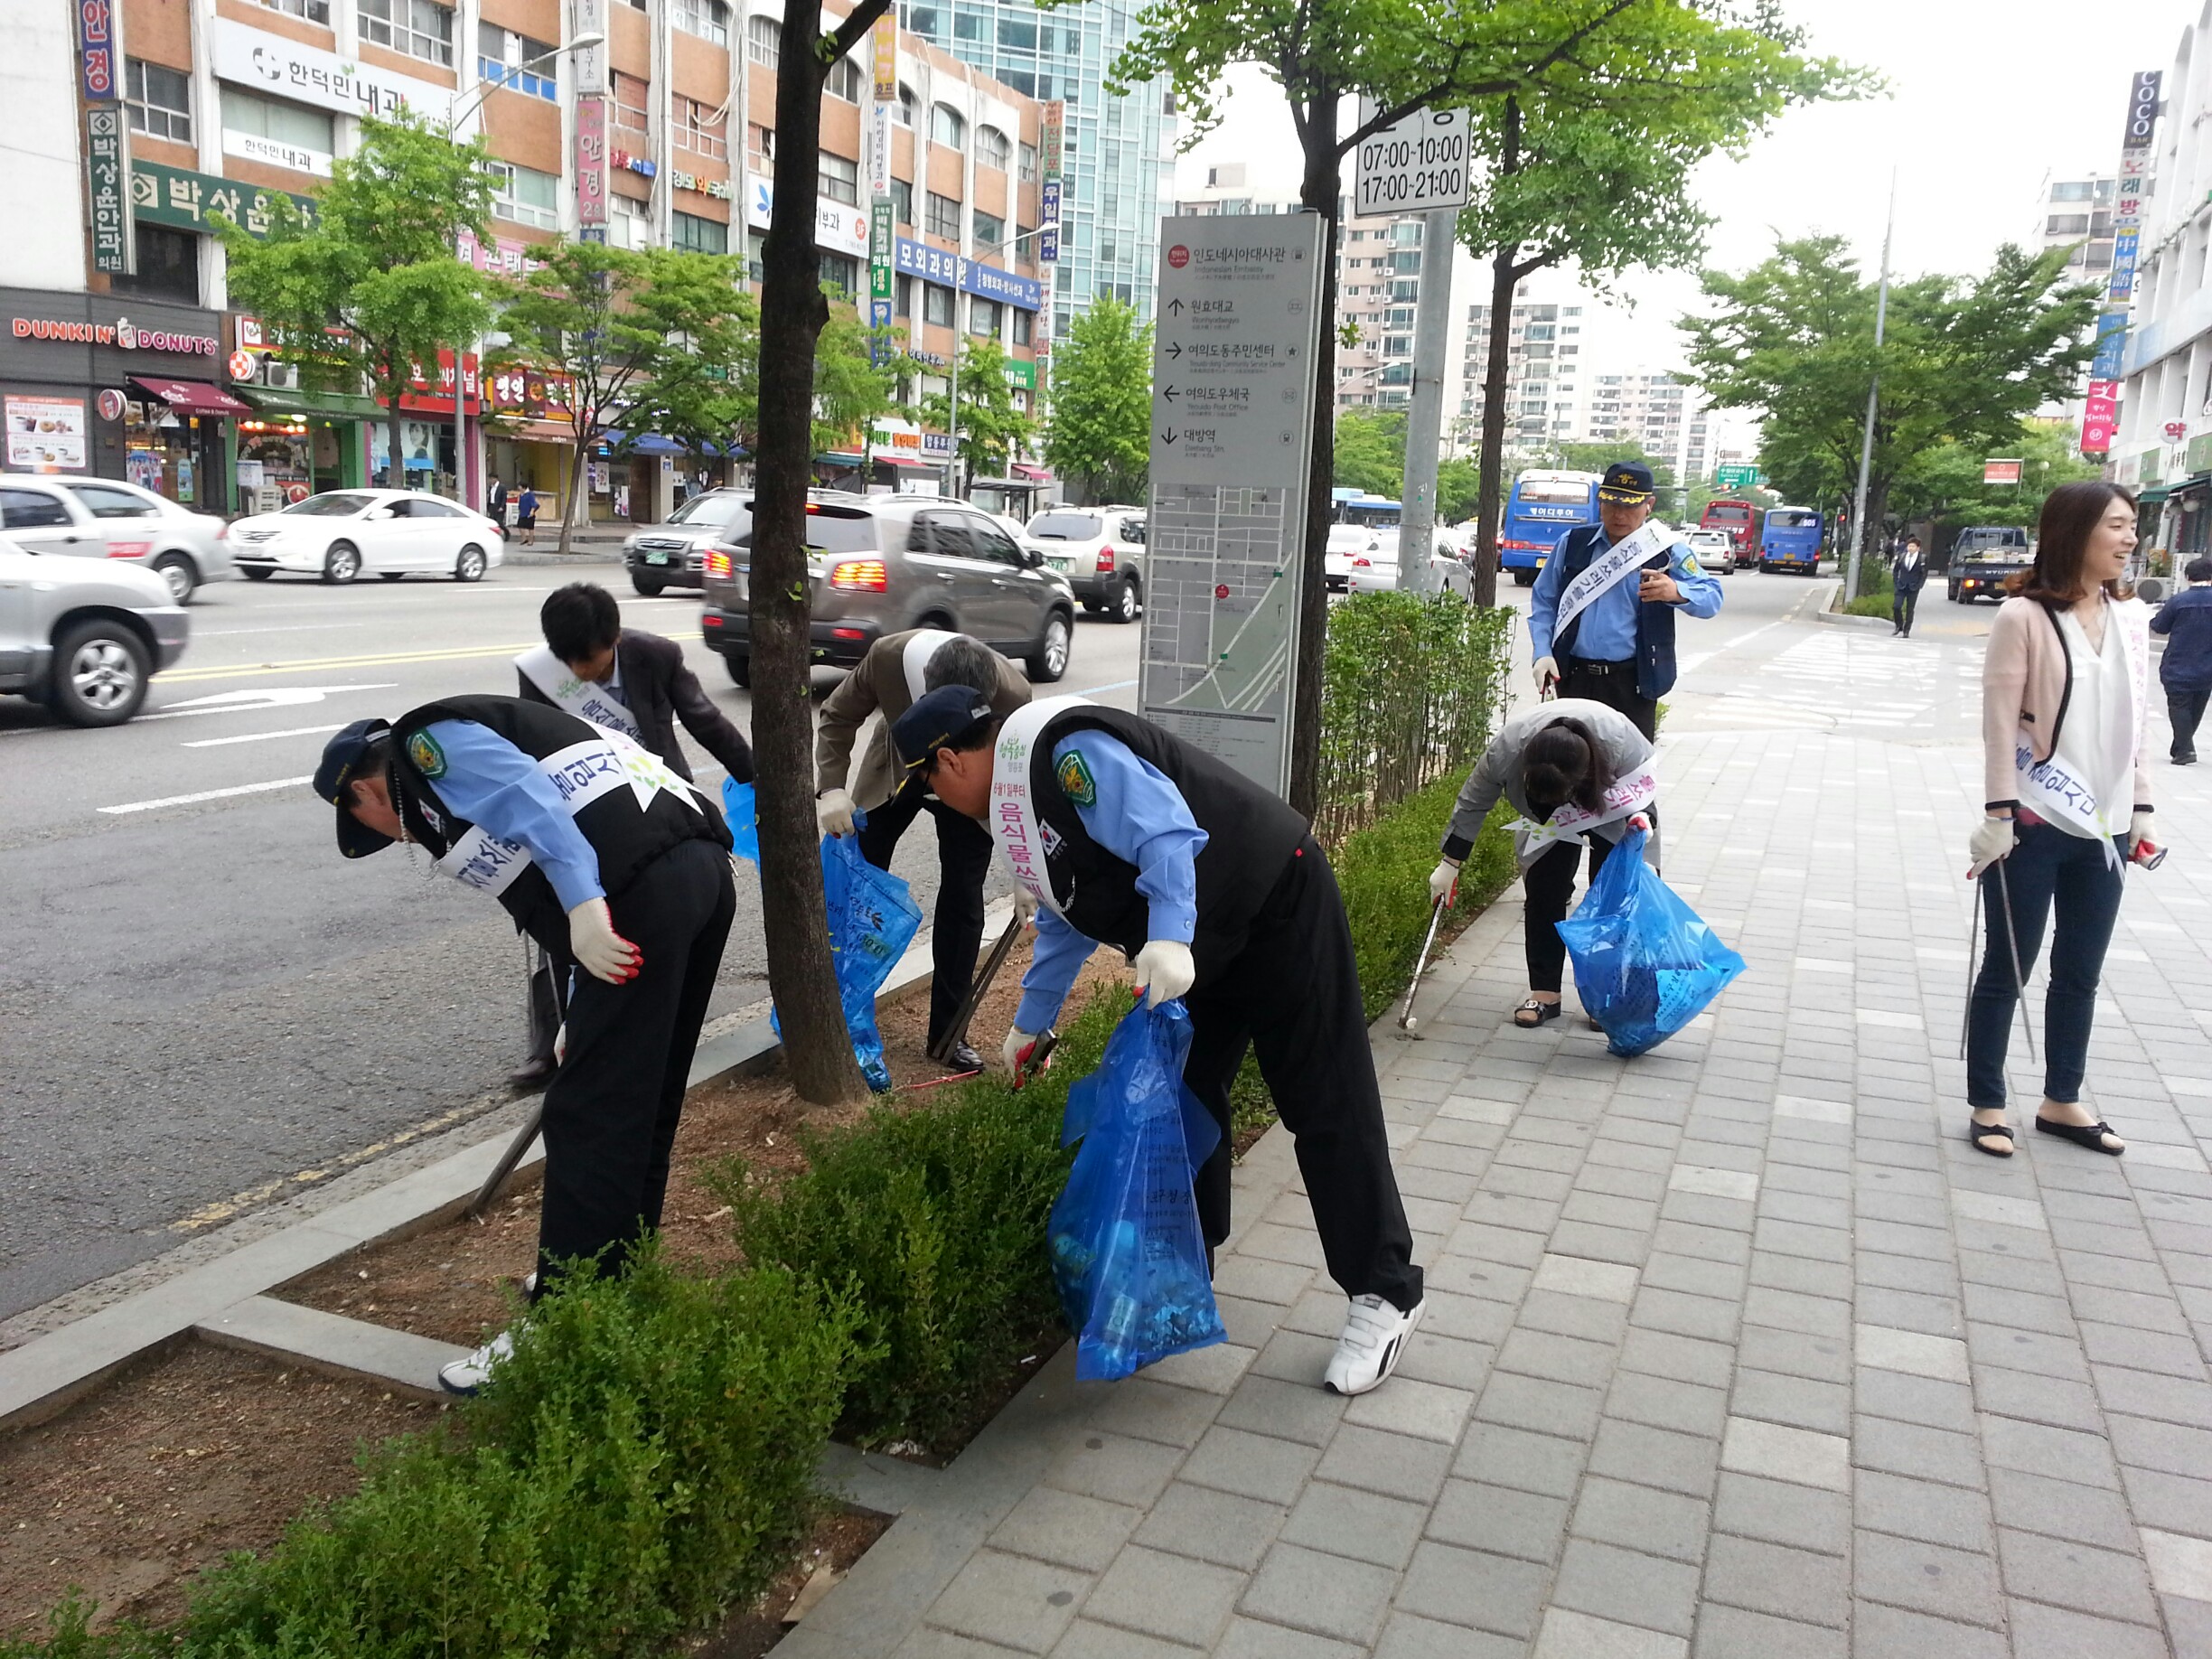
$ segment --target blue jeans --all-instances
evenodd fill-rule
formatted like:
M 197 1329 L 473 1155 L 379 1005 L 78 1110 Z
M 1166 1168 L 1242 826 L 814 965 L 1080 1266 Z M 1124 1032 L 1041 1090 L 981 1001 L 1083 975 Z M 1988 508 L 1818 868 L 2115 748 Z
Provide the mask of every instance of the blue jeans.
M 1988 940 L 1984 959 L 1972 993 L 1968 1025 L 1967 1096 L 1973 1110 L 2002 1109 L 2006 1103 L 2005 1060 L 2018 998 L 2006 902 L 2018 926 L 2019 971 L 2023 978 L 2032 971 L 2047 923 L 2055 908 L 2057 926 L 2045 1013 L 2044 1097 L 2059 1103 L 2076 1101 L 2084 1074 L 2097 984 L 2120 904 L 2124 867 L 2110 867 L 2102 840 L 2071 835 L 2047 823 L 2022 825 L 2015 850 L 1980 877 Z

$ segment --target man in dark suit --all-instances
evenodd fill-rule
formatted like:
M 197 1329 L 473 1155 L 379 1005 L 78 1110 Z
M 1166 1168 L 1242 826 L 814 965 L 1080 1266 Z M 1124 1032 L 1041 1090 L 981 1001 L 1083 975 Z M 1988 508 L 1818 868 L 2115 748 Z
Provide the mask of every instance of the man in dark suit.
M 745 738 L 709 699 L 676 642 L 650 633 L 623 628 L 614 596 L 596 584 L 575 583 L 554 591 L 541 607 L 540 624 L 547 644 L 516 657 L 521 698 L 554 707 L 633 739 L 688 782 L 693 775 L 674 731 L 678 720 L 737 782 L 754 781 L 753 755 Z M 532 1086 L 551 1078 L 559 1015 L 557 988 L 567 964 L 544 960 L 532 976 L 530 997 L 530 1051 L 525 1064 L 511 1076 L 519 1086 Z
M 1909 637 L 1919 595 L 1926 581 L 1927 570 L 1918 538 L 1908 535 L 1897 557 L 1892 573 L 1894 637 Z

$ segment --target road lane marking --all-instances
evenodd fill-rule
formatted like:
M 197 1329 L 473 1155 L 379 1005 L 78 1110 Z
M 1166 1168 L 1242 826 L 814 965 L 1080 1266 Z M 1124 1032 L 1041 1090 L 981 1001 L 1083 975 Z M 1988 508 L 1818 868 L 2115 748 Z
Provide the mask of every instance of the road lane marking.
M 497 645 L 444 648 L 414 652 L 293 660 L 261 664 L 169 670 L 162 677 L 164 683 L 207 680 L 340 669 L 355 669 L 510 656 L 543 645 L 540 639 Z M 698 642 L 703 637 L 698 632 L 661 636 L 678 642 Z
M 127 814 L 238 796 L 299 787 L 310 784 L 314 779 L 309 775 L 218 789 L 129 803 L 99 807 L 96 811 L 107 814 Z
M 1140 682 L 1137 680 L 1133 679 L 1085 689 L 1075 693 L 1078 696 L 1091 696 L 1108 691 L 1135 687 Z
M 342 725 L 335 724 L 216 738 L 184 742 L 180 746 L 190 748 L 219 746 L 306 735 L 322 735 L 343 729 Z

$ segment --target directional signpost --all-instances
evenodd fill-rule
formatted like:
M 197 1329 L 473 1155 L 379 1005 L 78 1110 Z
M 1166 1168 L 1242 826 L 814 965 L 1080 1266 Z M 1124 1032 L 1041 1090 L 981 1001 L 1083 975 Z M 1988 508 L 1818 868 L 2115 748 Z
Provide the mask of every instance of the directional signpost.
M 1757 466 L 1746 464 L 1723 464 L 1716 467 L 1714 480 L 1716 486 L 1724 489 L 1748 488 L 1764 484 L 1764 474 Z
M 1313 351 L 1323 272 L 1320 216 L 1168 218 L 1162 221 L 1150 463 L 1151 494 L 1139 698 L 1144 716 L 1278 793 L 1287 792 L 1315 380 Z

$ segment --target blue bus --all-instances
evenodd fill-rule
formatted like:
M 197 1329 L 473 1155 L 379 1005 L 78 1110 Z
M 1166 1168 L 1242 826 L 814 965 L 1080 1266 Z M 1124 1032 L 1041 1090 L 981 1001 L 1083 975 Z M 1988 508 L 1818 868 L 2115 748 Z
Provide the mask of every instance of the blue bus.
M 1334 491 L 1333 521 L 1373 529 L 1395 527 L 1401 521 L 1402 504 L 1397 501 L 1370 494 L 1363 491 L 1339 487 Z
M 1514 482 L 1507 501 L 1499 542 L 1501 566 L 1522 586 L 1532 586 L 1544 562 L 1562 535 L 1579 525 L 1598 522 L 1597 493 L 1601 475 L 1586 471 L 1523 471 Z
M 1823 514 L 1817 510 L 1784 506 L 1767 511 L 1758 544 L 1758 568 L 1763 572 L 1776 570 L 1799 573 L 1809 576 L 1817 575 L 1823 529 Z

